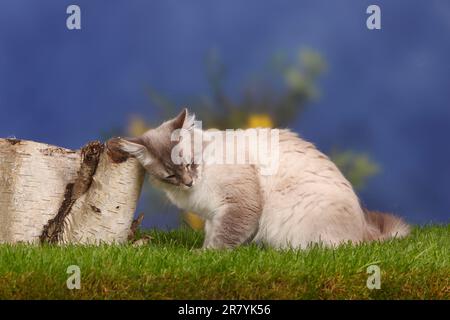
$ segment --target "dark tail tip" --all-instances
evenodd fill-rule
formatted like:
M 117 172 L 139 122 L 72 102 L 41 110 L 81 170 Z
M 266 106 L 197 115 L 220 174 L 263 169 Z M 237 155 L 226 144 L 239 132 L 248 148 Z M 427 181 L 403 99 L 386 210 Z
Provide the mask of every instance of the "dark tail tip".
M 406 236 L 410 233 L 410 226 L 401 218 L 391 214 L 374 211 L 366 211 L 366 219 L 370 228 L 374 229 L 379 232 L 368 232 L 370 240 L 374 240 L 377 238 L 381 240 L 393 238 L 402 238 Z M 378 233 L 378 236 L 374 235 Z

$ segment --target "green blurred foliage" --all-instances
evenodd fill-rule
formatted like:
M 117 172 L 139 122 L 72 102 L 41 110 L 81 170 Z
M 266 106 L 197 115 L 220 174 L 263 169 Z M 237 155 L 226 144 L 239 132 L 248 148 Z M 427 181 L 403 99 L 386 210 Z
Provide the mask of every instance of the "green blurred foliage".
M 333 161 L 341 170 L 347 178 L 353 185 L 355 189 L 359 190 L 363 189 L 366 185 L 368 178 L 378 173 L 380 170 L 379 166 L 369 158 L 368 154 L 360 154 L 353 151 L 341 151 L 333 150 L 330 155 L 330 157 Z
M 300 50 L 297 59 L 289 59 L 281 53 L 277 54 L 261 73 L 252 77 L 250 81 L 241 84 L 242 91 L 237 98 L 233 99 L 224 89 L 227 71 L 217 51 L 213 50 L 208 54 L 205 60 L 206 74 L 210 89 L 208 93 L 188 99 L 190 109 L 194 111 L 207 127 L 212 127 L 220 129 L 233 128 L 242 128 L 247 126 L 249 117 L 254 114 L 265 114 L 269 115 L 275 127 L 285 127 L 304 110 L 308 102 L 319 97 L 320 93 L 316 84 L 318 78 L 326 69 L 326 63 L 318 53 L 310 49 Z M 178 110 L 179 105 L 171 99 L 150 87 L 147 92 L 152 104 L 158 107 L 163 118 L 171 116 Z

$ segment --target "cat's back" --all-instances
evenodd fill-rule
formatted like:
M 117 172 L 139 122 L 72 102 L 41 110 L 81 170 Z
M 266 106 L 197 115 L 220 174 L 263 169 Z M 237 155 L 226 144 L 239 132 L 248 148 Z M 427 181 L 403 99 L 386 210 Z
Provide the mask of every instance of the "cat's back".
M 353 192 L 350 184 L 342 174 L 335 164 L 324 154 L 315 147 L 313 143 L 307 141 L 301 138 L 295 133 L 286 129 L 278 130 L 278 146 L 277 155 L 272 157 L 278 159 L 277 170 L 272 174 L 262 175 L 263 179 L 267 181 L 270 186 L 279 183 L 293 183 L 294 185 L 309 184 L 324 186 L 329 184 L 330 190 L 337 189 L 345 189 Z
M 264 197 L 264 208 L 258 233 L 256 239 L 268 242 L 272 245 L 279 247 L 284 247 L 290 245 L 304 247 L 309 243 L 322 241 L 333 244 L 348 240 L 357 241 L 361 240 L 364 221 L 359 201 L 351 185 L 332 161 L 315 147 L 312 143 L 305 141 L 289 130 L 279 130 L 279 162 L 276 174 L 264 176 L 260 176 Z

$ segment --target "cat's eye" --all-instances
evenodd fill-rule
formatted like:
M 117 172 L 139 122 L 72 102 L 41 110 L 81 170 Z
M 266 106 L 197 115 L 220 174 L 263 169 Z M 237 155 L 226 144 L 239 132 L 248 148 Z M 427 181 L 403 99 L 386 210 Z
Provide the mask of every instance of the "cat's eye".
M 176 177 L 175 175 L 168 175 L 170 176 L 166 176 L 165 179 L 172 179 Z

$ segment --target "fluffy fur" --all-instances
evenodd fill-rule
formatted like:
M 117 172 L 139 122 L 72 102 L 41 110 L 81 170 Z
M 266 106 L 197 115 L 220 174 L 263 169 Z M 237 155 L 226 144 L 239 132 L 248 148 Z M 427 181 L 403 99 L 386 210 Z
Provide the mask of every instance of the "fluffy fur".
M 346 242 L 359 243 L 363 241 L 384 240 L 389 238 L 406 236 L 409 232 L 409 226 L 399 218 L 383 213 L 364 211 L 351 185 L 329 158 L 315 148 L 313 144 L 305 141 L 289 130 L 279 130 L 279 162 L 276 174 L 270 175 L 260 175 L 261 168 L 257 165 L 194 164 L 190 163 L 174 165 L 170 159 L 170 152 L 176 143 L 170 140 L 171 133 L 178 128 L 188 128 L 195 135 L 194 118 L 184 109 L 177 117 L 164 123 L 159 127 L 148 131 L 141 137 L 123 140 L 122 149 L 137 157 L 147 171 L 155 186 L 164 190 L 170 200 L 181 209 L 195 212 L 206 220 L 204 248 L 232 248 L 251 241 L 262 243 L 277 248 L 306 248 L 309 244 L 320 243 L 327 246 L 334 246 Z

